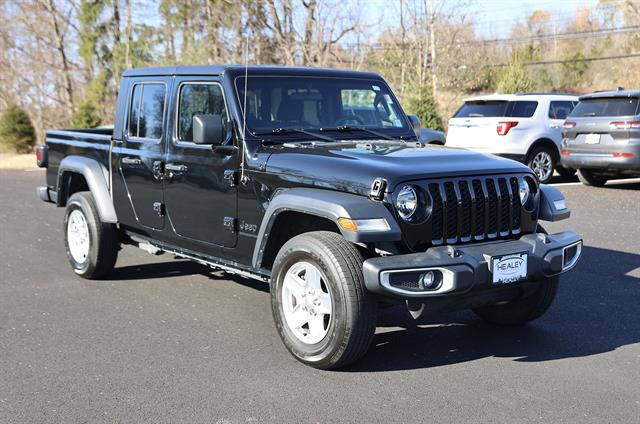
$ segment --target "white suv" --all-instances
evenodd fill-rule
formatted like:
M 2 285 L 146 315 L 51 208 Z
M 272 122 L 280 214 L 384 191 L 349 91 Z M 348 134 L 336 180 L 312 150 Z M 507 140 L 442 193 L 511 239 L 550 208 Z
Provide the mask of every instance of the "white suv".
M 562 135 L 562 127 L 564 120 L 578 102 L 578 96 L 561 94 L 531 93 L 510 95 L 491 95 L 469 98 L 449 121 L 446 145 L 452 147 L 459 147 L 497 155 L 523 162 L 532 168 L 542 183 L 547 183 L 551 178 L 555 169 L 562 175 L 573 174 L 574 170 L 559 168 L 559 163 Z

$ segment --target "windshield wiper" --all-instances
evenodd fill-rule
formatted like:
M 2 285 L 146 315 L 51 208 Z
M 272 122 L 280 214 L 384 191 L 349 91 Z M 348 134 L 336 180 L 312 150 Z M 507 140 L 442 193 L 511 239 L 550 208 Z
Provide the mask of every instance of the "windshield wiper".
M 356 131 L 360 131 L 365 132 L 380 138 L 388 140 L 396 140 L 397 138 L 366 128 L 362 127 L 357 127 L 344 125 L 332 128 L 319 128 L 318 131 L 323 132 L 328 131 L 347 132 Z
M 589 112 L 582 115 L 583 116 L 596 116 L 596 112 Z
M 314 138 L 330 142 L 337 142 L 334 138 L 328 136 L 322 135 L 312 132 L 299 128 L 276 128 L 269 132 L 255 133 L 255 135 L 263 135 L 270 134 L 283 135 L 296 133 L 303 134 L 314 137 Z

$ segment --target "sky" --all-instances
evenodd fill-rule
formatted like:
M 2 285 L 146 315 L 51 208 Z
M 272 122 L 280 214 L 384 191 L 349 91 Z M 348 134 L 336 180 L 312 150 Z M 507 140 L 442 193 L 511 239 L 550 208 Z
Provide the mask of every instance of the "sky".
M 519 21 L 524 21 L 534 10 L 548 10 L 551 15 L 551 22 L 558 24 L 558 32 L 562 32 L 562 24 L 565 20 L 574 16 L 577 9 L 585 7 L 591 8 L 598 4 L 598 0 L 476 0 L 471 7 L 475 9 L 477 26 L 477 35 L 488 38 L 508 36 L 512 25 Z

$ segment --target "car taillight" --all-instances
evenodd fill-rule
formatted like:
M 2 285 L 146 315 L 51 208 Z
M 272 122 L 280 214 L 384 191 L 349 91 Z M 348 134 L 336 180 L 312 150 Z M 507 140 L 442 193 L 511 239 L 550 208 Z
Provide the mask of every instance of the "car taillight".
M 640 129 L 640 121 L 613 121 L 609 123 L 609 125 L 611 129 L 619 129 L 623 130 L 630 129 Z
M 499 122 L 497 126 L 497 134 L 502 136 L 507 135 L 511 128 L 512 128 L 518 125 L 518 121 L 502 121 L 504 122 Z
M 612 154 L 613 157 L 622 158 L 631 158 L 635 156 L 633 153 L 621 152 L 616 152 Z
M 576 125 L 576 123 L 572 121 L 565 121 L 563 124 L 563 128 L 566 129 L 570 129 L 575 127 Z
M 571 152 L 566 151 L 562 151 L 561 155 L 564 156 L 570 156 L 571 154 Z
M 47 167 L 48 165 L 48 148 L 47 146 L 43 144 L 38 144 L 40 145 L 37 145 L 35 150 L 37 162 L 37 166 L 40 167 Z

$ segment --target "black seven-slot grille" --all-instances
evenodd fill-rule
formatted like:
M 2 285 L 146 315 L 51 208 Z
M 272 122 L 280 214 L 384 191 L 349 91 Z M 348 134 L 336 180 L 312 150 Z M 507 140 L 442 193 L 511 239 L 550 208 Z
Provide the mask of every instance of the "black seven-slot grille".
M 518 176 L 497 176 L 495 177 L 478 177 L 432 182 L 427 185 L 433 202 L 433 207 L 431 217 L 432 241 L 434 245 L 487 239 L 507 236 L 520 233 L 521 206 L 519 195 Z

